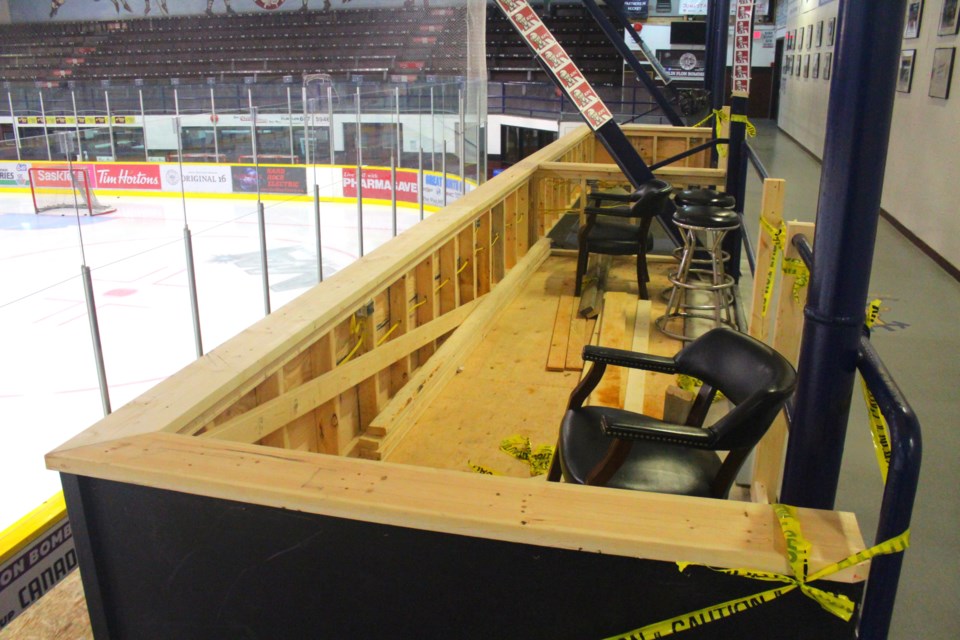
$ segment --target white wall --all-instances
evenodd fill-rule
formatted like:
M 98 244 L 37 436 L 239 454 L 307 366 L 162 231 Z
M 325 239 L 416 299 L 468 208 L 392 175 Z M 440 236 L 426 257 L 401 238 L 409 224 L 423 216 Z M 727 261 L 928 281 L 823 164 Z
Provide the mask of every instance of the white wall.
M 805 36 L 802 48 L 798 41 L 795 50 L 784 50 L 784 58 L 794 55 L 794 66 L 810 56 L 812 69 L 812 57 L 820 54 L 820 77 L 816 78 L 784 74 L 781 84 L 781 99 L 778 126 L 818 157 L 822 157 L 830 83 L 823 75 L 826 54 L 835 52 L 836 37 L 833 46 L 827 46 L 827 32 L 829 21 L 837 17 L 838 1 L 820 6 L 809 0 L 789 0 L 787 4 L 786 34 L 791 34 L 803 27 Z M 822 21 L 824 25 L 823 44 L 817 48 L 815 34 L 817 25 Z M 806 47 L 808 29 L 814 29 L 813 48 Z
M 924 5 L 919 38 L 902 40 L 902 49 L 916 49 L 916 55 L 911 92 L 896 94 L 881 207 L 953 266 L 960 268 L 960 216 L 958 210 L 958 190 L 960 179 L 960 57 L 955 62 L 951 84 L 951 96 L 946 100 L 928 97 L 934 49 L 960 47 L 960 36 L 937 36 L 942 5 L 941 0 L 927 0 Z M 822 158 L 830 84 L 822 79 L 822 70 L 820 79 L 787 76 L 781 88 L 780 127 L 818 157 Z M 816 7 L 817 0 L 785 0 L 787 4 L 787 35 L 802 26 L 807 27 L 836 16 L 839 2 Z M 835 46 L 809 49 L 804 46 L 802 54 L 833 51 Z M 785 55 L 801 53 L 795 50 L 785 51 Z
M 928 96 L 934 51 L 938 47 L 959 47 L 959 36 L 937 36 L 941 2 L 927 0 L 924 5 L 919 38 L 902 40 L 902 48 L 917 50 L 911 93 L 897 93 L 895 102 L 882 205 L 884 209 L 955 267 L 960 268 L 960 198 L 960 97 L 960 59 L 955 62 L 949 98 L 945 100 Z

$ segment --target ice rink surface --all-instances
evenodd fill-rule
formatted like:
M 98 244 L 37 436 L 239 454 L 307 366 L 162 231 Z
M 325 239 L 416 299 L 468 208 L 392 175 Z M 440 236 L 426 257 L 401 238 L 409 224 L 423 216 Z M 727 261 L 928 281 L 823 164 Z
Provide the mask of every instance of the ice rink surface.
M 100 197 L 101 202 L 117 207 L 114 213 L 89 218 L 64 209 L 35 214 L 29 194 L 0 194 L 0 386 L 0 486 L 9 487 L 0 501 L 1 531 L 60 490 L 59 475 L 44 469 L 44 455 L 104 416 L 80 268 L 85 263 L 91 270 L 111 405 L 114 410 L 192 361 L 196 352 L 188 285 L 184 233 L 185 217 L 192 235 L 203 347 L 206 353 L 264 316 L 265 310 L 256 201 L 136 197 Z M 271 309 L 276 310 L 317 283 L 316 224 L 312 201 L 264 201 Z M 323 273 L 326 278 L 355 260 L 358 254 L 357 204 L 321 203 Z M 364 253 L 368 253 L 392 237 L 393 217 L 391 206 L 363 204 Z M 419 210 L 399 208 L 397 228 L 401 232 L 419 222 Z

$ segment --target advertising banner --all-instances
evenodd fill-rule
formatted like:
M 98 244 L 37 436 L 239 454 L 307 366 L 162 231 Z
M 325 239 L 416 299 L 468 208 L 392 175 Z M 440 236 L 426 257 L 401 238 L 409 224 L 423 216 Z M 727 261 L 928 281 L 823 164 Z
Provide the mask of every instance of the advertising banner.
M 657 57 L 662 65 L 675 80 L 705 80 L 706 51 L 702 49 L 662 49 L 657 51 Z
M 305 195 L 307 191 L 306 169 L 302 167 L 284 166 L 262 166 L 258 168 L 253 166 L 231 166 L 231 173 L 233 193 L 257 193 L 259 184 L 259 191 L 263 193 Z
M 95 164 L 93 172 L 94 178 L 93 187 L 103 189 L 123 189 L 153 191 L 160 191 L 162 187 L 159 166 L 150 164 L 110 164 Z
M 389 169 L 364 168 L 362 174 L 363 199 L 373 199 L 390 200 L 392 196 L 391 183 L 391 173 Z M 415 171 L 404 171 L 398 170 L 396 190 L 398 202 L 418 203 L 418 192 L 417 175 Z M 342 172 L 343 190 L 343 196 L 356 198 L 357 194 L 356 168 L 344 168 Z
M 751 55 L 754 0 L 737 0 L 734 32 L 733 65 L 733 86 L 732 97 L 749 97 L 750 87 Z
M 183 164 L 182 175 L 178 165 L 165 165 L 161 167 L 161 182 L 164 191 L 177 192 L 181 190 L 181 185 L 186 193 L 229 193 L 233 191 L 230 167 L 226 166 L 210 164 Z
M 28 163 L 10 162 L 0 163 L 0 187 L 25 187 L 29 185 L 28 169 L 30 165 Z
M 559 78 L 563 87 L 588 123 L 595 131 L 613 118 L 612 114 L 580 72 L 569 56 L 525 0 L 496 0 L 526 43 L 534 50 L 545 66 Z
M 70 573 L 78 564 L 70 523 L 67 518 L 63 518 L 37 540 L 17 553 L 0 567 L 0 629 L 4 628 L 16 617 Z

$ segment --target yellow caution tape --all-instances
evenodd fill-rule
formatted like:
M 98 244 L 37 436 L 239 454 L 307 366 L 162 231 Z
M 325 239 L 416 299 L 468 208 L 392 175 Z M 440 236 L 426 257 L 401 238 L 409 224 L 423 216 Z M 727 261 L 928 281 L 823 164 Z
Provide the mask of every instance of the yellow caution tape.
M 789 275 L 795 278 L 793 285 L 792 292 L 795 301 L 801 303 L 800 291 L 809 284 L 810 278 L 810 271 L 801 259 L 783 257 L 782 274 Z
M 502 452 L 518 460 L 529 463 L 531 476 L 543 475 L 548 472 L 555 453 L 555 447 L 551 445 L 540 445 L 534 448 L 529 438 L 521 435 L 515 435 L 501 441 L 499 448 Z M 504 475 L 487 467 L 467 461 L 469 466 L 475 472 L 488 475 Z
M 771 582 L 783 582 L 784 586 L 697 610 L 611 637 L 605 640 L 646 640 L 650 638 L 660 638 L 704 625 L 742 612 L 769 602 L 798 588 L 827 611 L 847 621 L 851 619 L 855 610 L 855 603 L 846 596 L 825 591 L 809 584 L 877 556 L 903 552 L 909 547 L 909 530 L 893 538 L 827 566 L 811 575 L 807 575 L 810 544 L 802 535 L 796 508 L 776 503 L 773 507 L 787 544 L 787 558 L 794 575 L 790 576 L 773 572 L 742 569 L 723 569 L 707 568 L 721 573 Z M 677 562 L 680 572 L 694 564 Z
M 701 380 L 685 374 L 677 374 L 677 386 L 683 390 L 697 394 L 704 383 Z M 715 395 L 712 402 L 717 402 L 725 397 L 723 393 L 718 390 Z
M 735 114 L 730 117 L 731 122 L 741 123 L 745 124 L 746 128 L 746 133 L 747 137 L 757 137 L 757 130 L 755 126 L 749 120 L 746 115 L 739 115 Z
M 771 238 L 772 246 L 771 258 L 767 273 L 763 296 L 761 312 L 761 318 L 766 319 L 772 297 L 775 279 L 777 261 L 784 250 L 784 238 L 786 231 L 785 226 L 781 225 L 779 229 L 775 227 L 769 222 L 761 216 L 760 221 L 761 226 Z
M 727 119 L 726 113 L 722 110 L 714 110 L 702 120 L 693 126 L 695 127 L 699 127 L 703 126 L 711 120 L 715 118 L 716 120 L 716 130 L 719 131 L 720 127 Z M 724 158 L 727 154 L 727 144 L 717 144 L 717 154 Z
M 861 379 L 862 388 L 867 407 L 874 449 L 884 484 L 886 483 L 889 465 L 892 455 L 889 434 L 889 427 L 874 396 L 868 387 L 865 381 Z M 866 326 L 870 329 L 877 323 L 882 302 L 879 298 L 871 302 L 867 309 Z

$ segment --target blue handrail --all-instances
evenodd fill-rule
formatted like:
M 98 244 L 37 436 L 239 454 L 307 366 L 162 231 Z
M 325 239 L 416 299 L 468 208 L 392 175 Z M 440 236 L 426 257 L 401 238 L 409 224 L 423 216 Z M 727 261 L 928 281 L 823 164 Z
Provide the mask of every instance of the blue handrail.
M 857 368 L 867 387 L 873 395 L 887 424 L 891 456 L 883 493 L 875 542 L 884 542 L 901 534 L 909 529 L 918 486 L 922 457 L 922 441 L 920 424 L 913 410 L 884 364 L 865 331 L 859 342 Z M 862 602 L 858 624 L 858 637 L 883 639 L 888 636 L 903 560 L 902 552 L 874 558 L 871 563 L 869 578 Z M 792 240 L 807 268 L 813 270 L 813 251 L 807 238 L 801 234 Z

